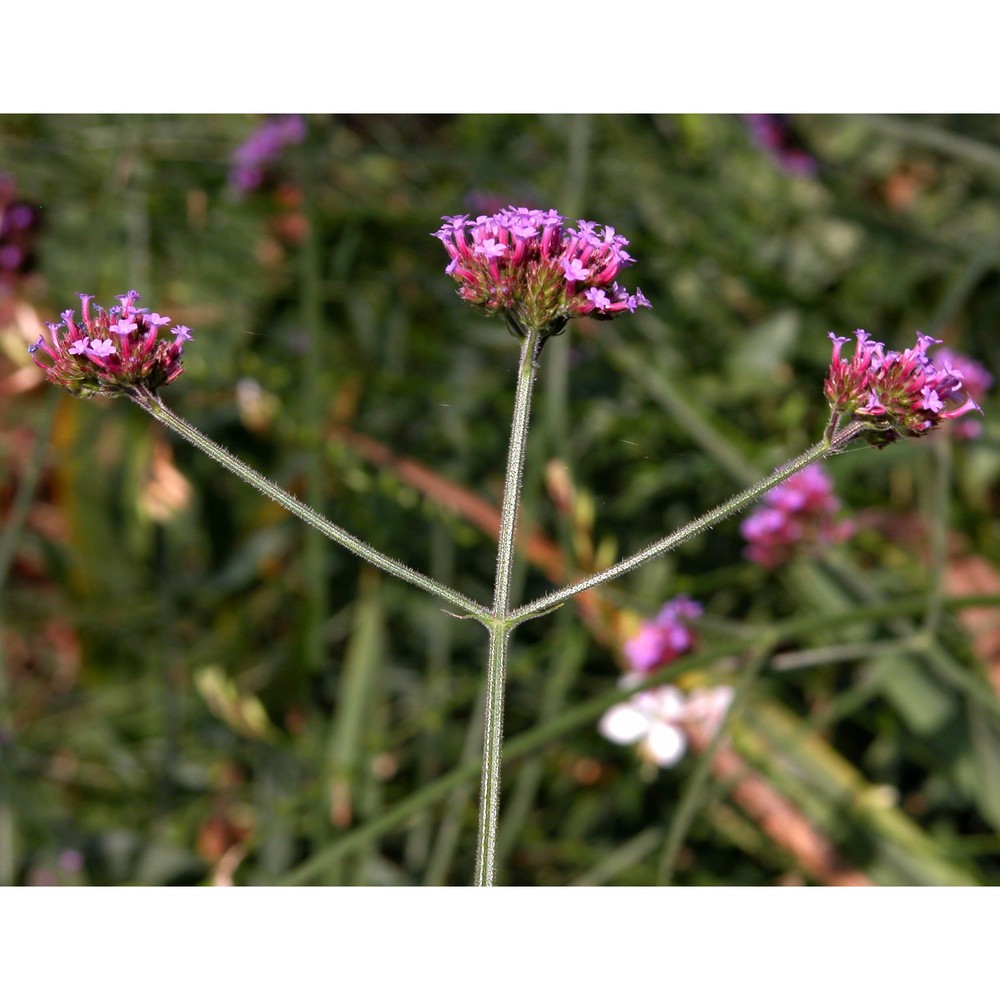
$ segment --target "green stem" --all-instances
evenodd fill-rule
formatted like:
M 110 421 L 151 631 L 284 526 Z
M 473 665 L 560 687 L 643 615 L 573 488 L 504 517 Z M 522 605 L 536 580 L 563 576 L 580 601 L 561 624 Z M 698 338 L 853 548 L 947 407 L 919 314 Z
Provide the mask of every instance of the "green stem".
M 941 622 L 945 589 L 945 576 L 948 553 L 948 533 L 952 480 L 953 437 L 949 434 L 942 434 L 933 441 L 934 474 L 931 480 L 931 492 L 929 517 L 930 583 L 927 607 L 923 623 L 923 630 L 930 635 L 936 634 Z
M 304 149 L 299 162 L 307 229 L 299 254 L 302 324 L 307 334 L 306 348 L 300 358 L 301 416 L 304 426 L 311 428 L 304 454 L 305 475 L 304 500 L 314 510 L 321 504 L 324 493 L 324 439 L 320 430 L 325 416 L 323 380 L 325 344 L 329 341 L 323 335 L 323 315 L 321 245 L 321 215 L 318 205 L 314 140 Z M 308 530 L 303 540 L 303 566 L 304 580 L 302 665 L 307 673 L 318 673 L 323 667 L 326 650 L 324 627 L 328 611 L 329 595 L 326 545 L 317 534 Z
M 504 689 L 509 638 L 517 622 L 510 619 L 510 597 L 518 504 L 520 497 L 532 392 L 536 372 L 537 358 L 542 342 L 539 332 L 527 331 L 522 343 L 504 489 L 501 504 L 501 520 L 498 538 L 498 553 L 492 613 L 488 627 L 490 634 L 486 684 L 484 740 L 476 860 L 475 884 L 481 887 L 494 883 L 497 828 L 499 811 Z
M 327 519 L 221 447 L 167 407 L 153 391 L 137 385 L 130 393 L 129 398 L 152 416 L 241 479 L 324 535 L 385 572 L 414 585 L 467 612 L 469 616 L 486 624 L 491 617 L 488 609 L 462 594 L 387 556 Z
M 866 428 L 862 423 L 852 423 L 842 430 L 819 442 L 754 485 L 683 527 L 607 569 L 548 594 L 513 611 L 509 617 L 516 623 L 545 613 L 576 594 L 617 578 L 677 547 L 699 533 L 712 527 L 759 499 L 771 489 L 805 467 L 838 452 L 852 439 Z
M 663 850 L 659 865 L 657 885 L 671 885 L 677 859 L 686 836 L 699 810 L 705 803 L 706 798 L 703 794 L 709 782 L 713 760 L 727 732 L 742 709 L 742 705 L 768 659 L 777 641 L 765 631 L 756 647 L 751 653 L 749 662 L 743 670 L 732 701 L 722 723 L 702 752 L 678 802 L 664 841 Z

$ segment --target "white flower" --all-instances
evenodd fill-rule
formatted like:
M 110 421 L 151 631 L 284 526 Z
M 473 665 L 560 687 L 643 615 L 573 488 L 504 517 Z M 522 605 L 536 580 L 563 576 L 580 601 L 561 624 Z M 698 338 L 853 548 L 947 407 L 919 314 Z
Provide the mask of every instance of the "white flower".
M 662 768 L 672 767 L 685 755 L 688 741 L 684 726 L 691 725 L 703 726 L 709 739 L 716 733 L 724 720 L 733 697 L 733 688 L 724 687 L 696 690 L 686 697 L 677 687 L 666 685 L 655 689 L 639 691 L 628 701 L 612 707 L 599 720 L 598 729 L 608 740 L 620 745 L 639 744 L 639 755 Z M 619 684 L 625 688 L 634 687 L 642 678 L 627 674 Z

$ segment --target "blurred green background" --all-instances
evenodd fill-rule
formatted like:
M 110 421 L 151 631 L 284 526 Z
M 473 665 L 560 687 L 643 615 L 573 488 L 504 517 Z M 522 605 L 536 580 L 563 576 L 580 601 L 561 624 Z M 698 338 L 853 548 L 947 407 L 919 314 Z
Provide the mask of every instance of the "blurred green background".
M 29 255 L 0 295 L 0 615 L 0 882 L 7 884 L 467 884 L 473 871 L 484 632 L 327 543 L 123 401 L 80 401 L 40 381 L 25 348 L 84 291 L 103 303 L 134 287 L 146 306 L 194 329 L 182 377 L 162 394 L 179 414 L 359 537 L 481 601 L 489 601 L 495 557 L 490 521 L 501 487 L 518 346 L 500 322 L 478 316 L 457 298 L 435 230 L 441 216 L 525 204 L 613 226 L 632 240 L 627 287 L 641 286 L 654 308 L 609 324 L 579 321 L 546 346 L 532 423 L 522 525 L 534 542 L 520 562 L 515 590 L 523 601 L 680 526 L 819 439 L 828 410 L 821 390 L 833 332 L 864 328 L 901 350 L 919 329 L 1000 371 L 1000 117 L 799 117 L 778 123 L 781 145 L 767 149 L 748 116 L 305 116 L 304 135 L 268 160 L 253 191 L 233 183 L 234 156 L 265 119 L 248 116 L 0 116 L 0 169 L 38 214 Z M 858 534 L 838 548 L 769 572 L 745 560 L 738 517 L 584 602 L 573 602 L 515 632 L 509 688 L 499 879 L 509 884 L 993 884 L 1000 880 L 1000 639 L 997 517 L 1000 428 L 988 397 L 981 435 L 857 449 L 827 465 Z M 726 742 L 660 771 L 598 735 L 596 721 L 615 696 L 624 636 L 678 592 L 705 603 L 698 650 L 671 673 L 684 686 L 731 683 L 740 691 Z

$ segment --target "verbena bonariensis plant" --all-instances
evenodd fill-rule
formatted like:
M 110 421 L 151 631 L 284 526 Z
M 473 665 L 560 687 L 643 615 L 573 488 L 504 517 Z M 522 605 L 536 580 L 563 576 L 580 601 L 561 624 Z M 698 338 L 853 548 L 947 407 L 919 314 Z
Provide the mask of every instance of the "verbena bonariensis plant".
M 510 636 L 519 623 L 549 613 L 571 596 L 624 575 L 737 512 L 812 463 L 839 452 L 858 437 L 880 448 L 901 437 L 920 436 L 979 407 L 964 389 L 962 372 L 949 364 L 936 365 L 925 353 L 933 340 L 919 333 L 914 348 L 891 352 L 859 330 L 852 361 L 841 358 L 844 339 L 836 337 L 825 390 L 831 406 L 831 417 L 820 442 L 727 502 L 606 569 L 566 585 L 520 607 L 511 607 L 511 581 L 518 507 L 533 387 L 541 351 L 548 337 L 559 334 L 573 316 L 610 319 L 651 305 L 640 290 L 630 293 L 616 282 L 621 271 L 632 263 L 626 239 L 611 228 L 583 220 L 570 227 L 556 212 L 511 207 L 488 217 L 447 216 L 437 234 L 451 258 L 446 270 L 459 285 L 459 296 L 486 313 L 503 317 L 521 345 L 501 512 L 493 601 L 488 607 L 378 551 L 271 482 L 179 417 L 160 400 L 158 390 L 181 375 L 181 356 L 191 333 L 184 325 L 165 330 L 171 320 L 136 305 L 138 294 L 130 291 L 108 310 L 91 307 L 91 296 L 84 295 L 80 323 L 69 309 L 30 350 L 48 379 L 77 395 L 124 395 L 189 442 L 317 530 L 375 566 L 430 593 L 484 626 L 488 633 L 485 725 L 475 883 L 488 886 L 494 882 L 505 678 Z M 662 761 L 670 756 L 661 744 L 666 730 L 691 714 L 662 693 L 619 714 L 612 728 L 619 738 L 654 738 Z M 692 640 L 681 618 L 691 619 L 696 609 L 691 601 L 658 621 L 659 632 L 633 651 L 640 663 L 684 652 Z M 721 719 L 726 707 L 719 702 L 706 715 Z

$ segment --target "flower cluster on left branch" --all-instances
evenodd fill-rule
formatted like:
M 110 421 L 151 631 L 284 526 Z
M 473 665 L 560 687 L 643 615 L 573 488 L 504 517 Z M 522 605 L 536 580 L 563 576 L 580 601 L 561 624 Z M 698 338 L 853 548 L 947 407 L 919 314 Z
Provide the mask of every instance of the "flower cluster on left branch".
M 161 336 L 172 320 L 146 308 L 135 308 L 140 294 L 133 290 L 119 297 L 119 305 L 106 310 L 99 306 L 92 307 L 93 295 L 81 294 L 81 318 L 78 324 L 73 309 L 61 313 L 62 323 L 47 323 L 50 333 L 48 340 L 43 334 L 29 350 L 48 380 L 81 397 L 96 395 L 112 397 L 126 394 L 140 387 L 153 391 L 177 378 L 183 371 L 181 361 L 185 342 L 193 338 L 190 329 L 182 325 L 171 327 L 172 339 Z

